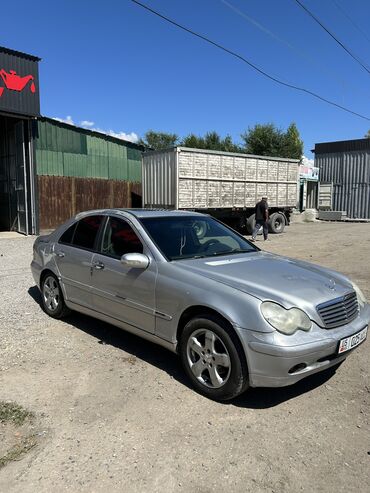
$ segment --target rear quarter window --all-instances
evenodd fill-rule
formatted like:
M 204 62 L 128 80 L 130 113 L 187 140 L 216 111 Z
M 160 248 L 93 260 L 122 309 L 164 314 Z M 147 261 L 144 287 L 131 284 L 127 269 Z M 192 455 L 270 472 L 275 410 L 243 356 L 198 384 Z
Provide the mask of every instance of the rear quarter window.
M 98 232 L 104 216 L 88 216 L 75 223 L 68 228 L 62 235 L 59 240 L 59 243 L 65 244 L 73 246 L 80 248 L 92 250 L 94 247 Z
M 102 220 L 103 216 L 89 216 L 80 220 L 77 224 L 72 241 L 72 245 L 78 247 L 93 250 L 95 242 Z
M 76 226 L 77 223 L 75 223 L 67 229 L 62 235 L 59 240 L 59 243 L 67 244 L 71 244 L 72 242 L 73 236 Z

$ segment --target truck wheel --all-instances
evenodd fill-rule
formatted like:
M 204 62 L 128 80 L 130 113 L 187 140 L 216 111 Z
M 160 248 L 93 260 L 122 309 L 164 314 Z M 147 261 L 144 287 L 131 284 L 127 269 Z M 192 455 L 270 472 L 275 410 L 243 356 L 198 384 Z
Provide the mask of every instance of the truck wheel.
M 251 235 L 252 234 L 256 223 L 255 218 L 255 214 L 250 215 L 246 221 L 246 225 L 247 233 Z M 262 227 L 258 230 L 257 235 L 261 235 L 263 233 L 263 229 Z
M 285 227 L 285 220 L 284 216 L 280 213 L 273 213 L 270 218 L 268 223 L 270 232 L 277 234 L 283 232 Z
M 247 218 L 246 222 L 246 226 L 247 232 L 248 234 L 252 234 L 253 230 L 255 226 L 255 214 L 253 214 Z

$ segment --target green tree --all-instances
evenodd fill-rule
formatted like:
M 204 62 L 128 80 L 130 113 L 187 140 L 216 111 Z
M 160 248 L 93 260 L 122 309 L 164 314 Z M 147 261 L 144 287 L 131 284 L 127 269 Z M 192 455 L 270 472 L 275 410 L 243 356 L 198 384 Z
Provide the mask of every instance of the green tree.
M 182 146 L 187 147 L 220 151 L 231 152 L 240 152 L 240 149 L 238 145 L 234 144 L 230 135 L 226 135 L 226 137 L 222 138 L 220 136 L 216 131 L 212 131 L 206 133 L 203 137 L 190 134 L 186 137 L 182 139 L 181 144 Z
M 303 142 L 300 137 L 298 129 L 294 122 L 289 125 L 289 126 L 283 138 L 281 152 L 281 157 L 295 159 L 301 159 L 303 154 Z
M 177 134 L 171 133 L 160 132 L 156 132 L 152 130 L 145 132 L 144 139 L 139 139 L 139 144 L 152 149 L 157 150 L 161 150 L 173 147 L 178 144 L 179 138 Z
M 205 148 L 210 150 L 221 151 L 222 144 L 220 135 L 216 132 L 214 131 L 210 131 L 212 132 L 207 132 L 204 137 Z
M 248 130 L 241 135 L 241 137 L 244 142 L 243 148 L 246 153 L 250 154 L 271 156 L 275 156 L 279 157 L 283 139 L 283 132 L 272 123 L 266 124 L 257 124 L 253 127 L 248 127 Z
M 205 143 L 203 138 L 194 134 L 189 134 L 189 135 L 183 138 L 181 142 L 182 146 L 191 148 L 204 149 L 205 147 Z
M 272 156 L 295 159 L 301 159 L 303 152 L 303 142 L 300 138 L 300 135 L 295 123 L 292 123 L 285 132 L 272 123 L 266 124 L 258 124 L 244 132 L 241 136 L 244 142 L 243 151 L 249 154 Z
M 228 152 L 238 153 L 243 152 L 240 147 L 240 146 L 234 143 L 230 135 L 226 135 L 226 136 L 222 141 L 222 146 L 221 146 L 223 151 Z
M 364 137 L 365 138 L 370 138 L 370 128 L 367 133 Z

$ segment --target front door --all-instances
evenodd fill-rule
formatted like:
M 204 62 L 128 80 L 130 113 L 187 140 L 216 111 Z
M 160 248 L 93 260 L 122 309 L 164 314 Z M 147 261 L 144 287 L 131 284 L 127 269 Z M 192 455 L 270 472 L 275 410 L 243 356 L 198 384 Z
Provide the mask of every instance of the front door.
M 150 252 L 140 238 L 138 233 L 130 223 L 123 219 L 111 216 L 107 220 L 98 253 L 94 255 L 92 262 L 93 266 L 91 283 L 93 307 L 96 311 L 101 312 L 115 319 L 150 333 L 154 333 L 155 327 L 155 288 L 157 269 Z M 152 260 L 146 270 L 130 268 L 121 264 L 120 257 L 127 253 L 144 253 Z

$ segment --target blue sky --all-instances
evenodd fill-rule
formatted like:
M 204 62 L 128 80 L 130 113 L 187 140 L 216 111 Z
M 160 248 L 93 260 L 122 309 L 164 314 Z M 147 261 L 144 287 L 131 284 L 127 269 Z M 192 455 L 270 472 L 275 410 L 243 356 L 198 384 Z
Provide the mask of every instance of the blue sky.
M 191 132 L 201 135 L 213 129 L 222 135 L 229 134 L 238 142 L 243 130 L 258 123 L 272 122 L 284 129 L 294 120 L 305 143 L 305 154 L 311 158 L 310 150 L 316 142 L 362 138 L 370 127 L 370 123 L 268 80 L 241 62 L 163 21 L 127 0 L 88 0 L 28 1 L 2 3 L 0 45 L 40 56 L 41 110 L 45 116 L 64 118 L 68 116 L 77 124 L 84 122 L 92 127 L 134 137 L 143 135 L 147 129 L 178 133 L 181 137 Z M 150 7 L 238 53 L 272 75 L 289 83 L 304 87 L 370 118 L 369 91 L 370 75 L 352 59 L 292 0 L 150 0 L 142 0 Z M 370 17 L 370 2 L 366 0 L 301 0 L 349 49 L 370 67 L 370 35 L 367 28 Z M 239 10 L 242 14 L 235 12 L 227 3 Z

